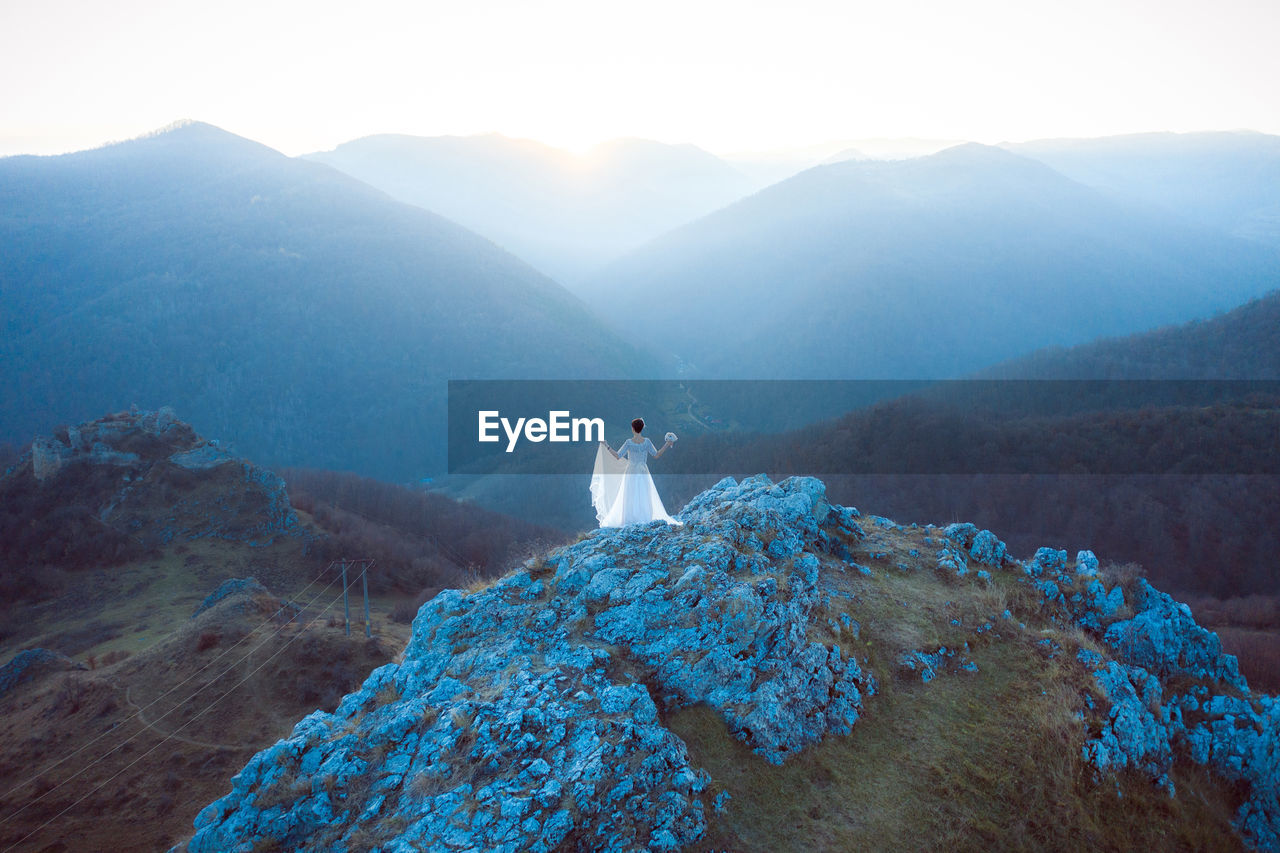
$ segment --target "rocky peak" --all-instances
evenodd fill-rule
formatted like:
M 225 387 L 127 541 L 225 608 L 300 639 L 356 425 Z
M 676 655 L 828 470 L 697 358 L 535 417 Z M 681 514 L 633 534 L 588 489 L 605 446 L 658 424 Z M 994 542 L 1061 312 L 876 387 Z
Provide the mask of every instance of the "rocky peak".
M 290 736 L 254 757 L 233 779 L 231 792 L 199 813 L 188 850 L 216 851 L 276 844 L 289 849 L 674 850 L 703 840 L 710 818 L 731 805 L 665 719 L 694 704 L 713 710 L 735 738 L 766 762 L 780 764 L 824 740 L 856 733 L 885 679 L 965 678 L 977 670 L 970 648 L 1026 636 L 1022 617 L 1087 633 L 1073 666 L 1096 686 L 1078 696 L 1081 758 L 1100 774 L 1131 766 L 1165 787 L 1174 752 L 1185 752 L 1249 792 L 1235 824 L 1249 844 L 1275 850 L 1280 817 L 1276 802 L 1280 703 L 1250 694 L 1232 659 L 1171 600 L 1142 585 L 1128 603 L 1121 587 L 1106 588 L 1093 553 L 1082 550 L 1072 566 L 1063 551 L 1044 548 L 1030 561 L 1013 560 L 996 535 L 967 524 L 911 529 L 828 502 L 821 481 L 796 477 L 776 484 L 759 475 L 739 483 L 727 478 L 681 510 L 682 527 L 658 523 L 590 532 L 578 542 L 534 559 L 484 591 L 447 590 L 421 607 L 402 661 L 379 668 L 331 714 L 317 711 L 299 722 Z M 915 582 L 945 597 L 947 645 L 872 651 L 859 632 L 884 615 L 872 605 L 885 587 L 895 596 Z M 989 606 L 994 588 L 1023 590 L 1032 612 L 1017 615 L 957 610 L 961 599 Z M 1029 646 L 1054 656 L 1063 650 L 1048 639 Z
M 202 438 L 167 406 L 155 411 L 129 410 L 34 438 L 30 449 L 7 474 L 9 488 L 28 476 L 38 493 L 75 493 L 75 504 L 91 507 L 98 520 L 147 545 L 160 544 L 176 538 L 218 537 L 265 545 L 277 536 L 297 534 L 298 524 L 282 478 L 226 450 L 216 441 Z
M 30 463 L 35 478 L 42 482 L 58 475 L 69 462 L 80 461 L 102 465 L 129 466 L 143 463 L 141 452 L 153 457 L 171 444 L 189 442 L 195 436 L 189 426 L 177 420 L 171 407 L 162 407 L 159 411 L 118 413 L 76 426 L 62 428 L 47 436 L 38 436 L 32 441 Z

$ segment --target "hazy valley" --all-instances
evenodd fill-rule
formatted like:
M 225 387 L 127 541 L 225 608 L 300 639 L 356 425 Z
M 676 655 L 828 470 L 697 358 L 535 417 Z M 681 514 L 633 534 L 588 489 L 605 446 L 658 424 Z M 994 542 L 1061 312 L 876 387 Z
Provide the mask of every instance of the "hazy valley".
M 374 135 L 296 158 L 198 121 L 130 141 L 57 157 L 0 157 L 0 645 L 0 705 L 5 721 L 0 841 L 21 850 L 97 849 L 126 837 L 142 849 L 263 850 L 1280 849 L 1280 600 L 1275 587 L 1280 511 L 1275 438 L 1280 419 L 1280 139 L 1262 134 L 1158 134 L 989 146 L 898 139 L 780 159 L 733 160 L 691 146 L 622 139 L 579 155 L 511 137 Z M 685 522 L 597 530 L 588 493 L 592 446 L 572 474 L 536 475 L 527 455 L 492 476 L 448 473 L 448 379 L 572 380 L 608 420 L 614 445 L 636 413 L 681 438 L 653 468 L 666 508 Z M 781 380 L 925 379 L 908 393 L 801 400 Z M 367 579 L 351 569 L 351 635 L 344 628 L 340 564 L 372 559 Z M 1073 381 L 1099 381 L 1103 392 L 1087 404 L 1068 395 Z

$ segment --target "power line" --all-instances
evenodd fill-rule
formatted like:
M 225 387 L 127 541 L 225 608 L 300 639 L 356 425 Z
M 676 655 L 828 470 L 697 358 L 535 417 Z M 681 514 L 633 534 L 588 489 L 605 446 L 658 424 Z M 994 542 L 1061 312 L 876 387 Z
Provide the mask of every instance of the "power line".
M 231 688 L 213 700 L 200 711 L 176 729 L 163 737 L 160 742 L 136 758 L 86 794 L 37 827 L 5 850 L 12 850 L 77 806 L 162 746 L 171 738 L 190 725 L 245 683 L 301 636 L 301 631 L 289 639 L 278 649 Z M 338 596 L 335 596 L 316 618 L 308 623 L 309 627 L 319 621 L 320 617 L 337 603 Z
M 159 696 L 120 723 L 105 731 L 67 756 L 44 769 L 31 778 L 10 790 L 6 797 L 35 781 L 50 770 L 69 759 L 124 724 L 141 715 L 147 709 L 223 657 L 253 635 L 252 630 L 233 645 L 200 669 Z M 26 803 L 22 807 L 0 819 L 1 826 L 19 814 L 73 780 L 113 754 L 149 729 L 155 731 L 154 727 L 144 725 L 144 727 L 48 790 Z M 159 717 L 153 722 L 159 722 L 176 711 L 224 676 L 244 663 L 259 649 L 280 633 L 290 623 L 286 622 L 269 634 L 243 657 L 229 666 L 212 679 L 198 688 Z M 335 576 L 305 607 L 310 608 L 339 579 Z M 257 627 L 255 631 L 275 618 L 274 614 Z M 316 582 L 318 578 L 304 587 L 304 591 Z M 334 606 L 332 601 L 325 609 Z
M 18 785 L 10 789 L 2 796 L 6 801 L 12 794 L 33 783 L 45 774 L 74 757 L 121 726 L 127 724 L 136 717 L 140 718 L 144 712 L 168 695 L 193 679 L 244 643 L 256 632 L 275 619 L 285 607 L 281 608 L 230 646 L 182 680 L 178 682 L 146 704 L 138 709 L 135 713 L 104 731 L 69 754 L 59 759 Z M 300 597 L 323 576 L 323 571 L 295 596 Z M 335 578 L 310 601 L 306 607 L 310 607 L 334 582 Z M 4 823 L 7 818 L 0 819 L 0 824 Z

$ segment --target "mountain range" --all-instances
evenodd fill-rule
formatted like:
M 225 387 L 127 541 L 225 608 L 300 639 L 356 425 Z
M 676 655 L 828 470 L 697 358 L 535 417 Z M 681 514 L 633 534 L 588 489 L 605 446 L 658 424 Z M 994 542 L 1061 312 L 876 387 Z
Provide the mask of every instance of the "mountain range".
M 1170 589 L 1225 597 L 1271 593 L 1276 585 L 1270 555 L 1280 548 L 1280 493 L 1276 488 L 1274 435 L 1280 410 L 1280 290 L 1217 317 L 1072 347 L 1042 350 L 981 372 L 981 381 L 949 383 L 796 431 L 759 438 L 706 436 L 690 440 L 664 468 L 671 471 L 767 469 L 779 476 L 800 471 L 864 471 L 876 473 L 827 477 L 828 489 L 841 499 L 871 501 L 903 520 L 960 517 L 1000 528 L 1013 547 L 1026 548 L 1045 539 L 1104 550 L 1118 560 L 1142 563 L 1151 577 Z M 677 499 L 699 487 L 693 478 L 671 477 L 668 494 Z M 719 468 L 707 456 L 733 461 Z
M 1040 160 L 1067 176 L 1126 202 L 1165 212 L 1236 236 L 1280 246 L 1280 137 L 1248 131 L 1192 133 L 1146 133 L 1090 139 L 1054 139 L 1007 145 L 1008 150 Z
M 403 201 L 430 209 L 486 236 L 561 282 L 577 282 L 614 258 L 667 231 L 717 209 L 749 193 L 757 186 L 745 175 L 717 157 L 692 145 L 668 145 L 647 140 L 623 139 L 601 144 L 580 156 L 536 142 L 493 134 L 469 137 L 370 136 L 345 143 L 330 151 L 307 155 L 307 159 L 328 164 Z
M 64 156 L 0 158 L 0 360 L 0 436 L 18 443 L 57 424 L 84 420 L 137 403 L 150 409 L 169 404 L 202 431 L 215 432 L 254 460 L 350 469 L 398 480 L 443 468 L 445 379 L 653 375 L 652 361 L 603 325 L 575 296 L 494 244 L 435 214 L 397 201 L 322 164 L 295 159 L 203 123 L 185 123 L 145 138 Z
M 1267 187 L 1249 197 L 1237 175 L 1265 172 L 1273 137 L 1245 134 L 1129 140 L 1127 150 L 1209 150 L 1218 167 L 1197 171 L 1201 196 L 1237 213 L 1199 222 L 1137 194 L 1150 180 L 1103 186 L 1098 172 L 1074 168 L 1075 180 L 1029 156 L 989 146 L 959 145 L 932 155 L 894 161 L 841 160 L 809 169 L 649 241 L 577 287 L 586 303 L 499 246 L 447 219 L 401 201 L 313 159 L 365 164 L 381 176 L 467 198 L 478 218 L 521 193 L 509 223 L 579 238 L 588 233 L 555 218 L 568 215 L 639 236 L 743 194 L 746 179 L 706 151 L 632 140 L 610 144 L 579 160 L 545 146 L 497 137 L 446 138 L 370 137 L 311 158 L 292 158 L 205 124 L 188 122 L 138 140 L 65 156 L 0 158 L 0 356 L 0 439 L 20 443 L 33 434 L 130 405 L 173 405 L 180 415 L 264 463 L 343 469 L 404 481 L 443 469 L 444 380 L 448 378 L 629 378 L 662 376 L 672 354 L 690 378 L 940 378 L 966 375 L 1034 352 L 1211 316 L 1276 287 L 1280 251 L 1230 225 L 1265 209 Z M 1237 375 L 1251 351 L 1227 334 L 1213 376 Z M 1170 367 L 1186 360 L 1173 343 L 1153 358 Z
M 424 137 L 383 133 L 348 141 L 331 150 L 304 155 L 306 159 L 326 163 L 405 202 L 431 209 L 495 241 L 574 290 L 582 288 L 601 267 L 665 232 L 710 213 L 760 189 L 820 164 L 852 159 L 899 159 L 935 153 L 958 142 L 942 140 L 873 138 L 835 141 L 813 146 L 717 156 L 690 144 L 667 144 L 645 139 L 614 139 L 577 154 L 534 141 L 494 134 Z
M 1068 345 L 1213 314 L 1274 288 L 1280 256 L 1275 250 L 1167 215 L 1122 204 L 1035 161 L 997 148 L 968 144 L 922 158 L 888 162 L 847 161 L 810 169 L 660 238 L 609 266 L 585 292 L 589 301 L 619 320 L 635 339 L 680 355 L 705 377 L 953 378 L 1048 345 Z

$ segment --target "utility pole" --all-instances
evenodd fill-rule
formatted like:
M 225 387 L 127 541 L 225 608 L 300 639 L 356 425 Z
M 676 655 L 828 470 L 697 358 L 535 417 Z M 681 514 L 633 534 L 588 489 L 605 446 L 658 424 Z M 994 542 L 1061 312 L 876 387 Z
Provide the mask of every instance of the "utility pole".
M 350 622 L 348 593 L 347 574 L 347 562 L 344 557 L 341 562 L 342 572 L 344 615 L 345 628 L 346 636 L 350 637 Z
M 367 571 L 369 567 L 369 562 L 362 565 L 362 577 L 364 601 L 364 619 L 366 638 L 371 638 L 371 631 L 369 602 L 367 576 Z
M 366 638 L 372 638 L 372 632 L 370 614 L 370 605 L 368 589 L 368 571 L 376 565 L 376 561 L 372 559 L 356 559 L 348 560 L 346 557 L 333 561 L 325 569 L 326 573 L 336 565 L 340 566 L 343 588 L 344 625 L 346 636 L 350 637 L 350 613 L 348 569 L 360 568 L 362 585 L 364 609 L 364 618 Z

